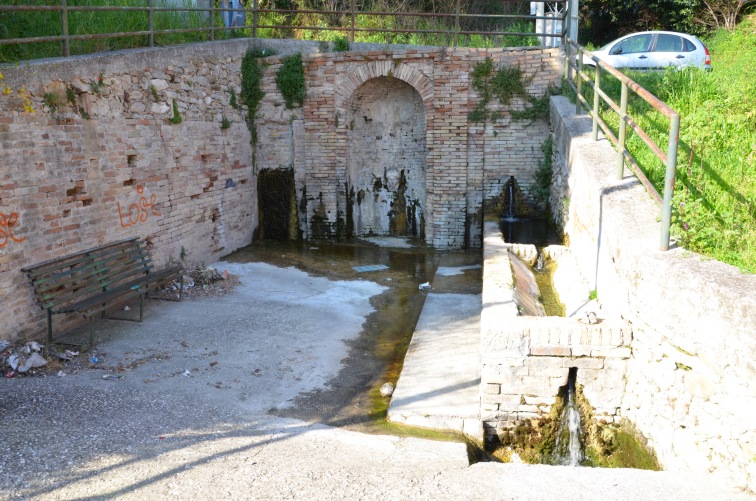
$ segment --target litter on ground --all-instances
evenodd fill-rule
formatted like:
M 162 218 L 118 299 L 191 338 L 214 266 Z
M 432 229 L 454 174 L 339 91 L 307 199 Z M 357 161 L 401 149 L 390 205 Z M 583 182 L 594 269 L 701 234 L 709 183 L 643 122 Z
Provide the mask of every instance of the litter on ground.
M 389 266 L 380 264 L 378 265 L 366 265 L 353 267 L 353 270 L 359 273 L 385 270 L 389 269 Z

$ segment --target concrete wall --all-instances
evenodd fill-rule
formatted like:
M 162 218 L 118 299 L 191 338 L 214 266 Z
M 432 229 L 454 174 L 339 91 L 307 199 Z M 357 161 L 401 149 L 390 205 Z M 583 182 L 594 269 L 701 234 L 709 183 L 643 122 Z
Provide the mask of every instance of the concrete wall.
M 694 469 L 722 471 L 732 476 L 738 484 L 756 490 L 756 369 L 756 276 L 742 274 L 735 268 L 675 247 L 665 253 L 659 250 L 660 212 L 641 186 L 628 172 L 622 181 L 614 180 L 616 153 L 606 141 L 593 142 L 590 138 L 590 120 L 584 116 L 574 117 L 574 106 L 563 97 L 552 98 L 552 124 L 556 137 L 556 156 L 552 200 L 556 220 L 561 221 L 583 276 L 594 286 L 602 309 L 633 324 L 632 354 L 627 371 L 627 385 L 620 413 L 635 424 L 648 440 L 665 469 Z

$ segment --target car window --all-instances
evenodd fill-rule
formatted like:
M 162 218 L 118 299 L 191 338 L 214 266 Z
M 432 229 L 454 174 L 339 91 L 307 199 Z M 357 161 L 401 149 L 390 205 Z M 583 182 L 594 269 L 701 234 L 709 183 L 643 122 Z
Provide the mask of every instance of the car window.
M 629 37 L 623 40 L 613 46 L 609 53 L 613 55 L 639 52 L 643 52 L 647 51 L 652 38 L 652 34 L 646 34 Z
M 658 34 L 656 46 L 654 50 L 657 52 L 682 52 L 685 46 L 683 38 L 675 35 L 665 34 Z
M 687 52 L 691 52 L 696 50 L 696 46 L 689 40 L 688 39 L 684 39 L 685 46 L 683 50 L 683 51 Z

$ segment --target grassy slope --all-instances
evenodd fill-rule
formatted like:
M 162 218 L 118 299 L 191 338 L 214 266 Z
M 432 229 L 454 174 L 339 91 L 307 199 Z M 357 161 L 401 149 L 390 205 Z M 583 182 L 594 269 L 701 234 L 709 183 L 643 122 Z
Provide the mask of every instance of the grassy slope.
M 680 144 L 673 211 L 673 233 L 684 247 L 738 267 L 750 273 L 756 273 L 756 78 L 756 14 L 745 19 L 734 32 L 720 31 L 706 42 L 711 53 L 714 71 L 706 73 L 695 69 L 661 73 L 631 72 L 630 76 L 681 114 Z M 642 103 L 631 99 L 631 114 L 662 148 L 666 150 L 669 121 Z M 628 148 L 661 194 L 665 166 L 648 151 L 637 136 L 629 136 Z M 619 97 L 619 85 L 606 80 L 610 95 Z M 613 123 L 616 131 L 616 119 L 609 114 L 607 120 Z

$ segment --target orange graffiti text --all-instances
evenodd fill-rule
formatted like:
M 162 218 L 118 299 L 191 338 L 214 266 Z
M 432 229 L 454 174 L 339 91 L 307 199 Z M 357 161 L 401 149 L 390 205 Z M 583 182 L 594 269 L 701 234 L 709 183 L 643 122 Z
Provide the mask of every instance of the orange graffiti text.
M 132 203 L 128 206 L 128 210 L 124 212 L 121 207 L 120 202 L 116 202 L 119 215 L 119 222 L 122 227 L 129 227 L 139 223 L 143 223 L 147 221 L 151 215 L 160 216 L 154 206 L 156 203 L 156 195 L 152 194 L 149 199 L 145 196 L 141 196 L 137 202 Z M 137 187 L 138 195 L 142 195 L 144 191 L 144 187 Z
M 7 244 L 9 240 L 19 243 L 24 241 L 26 237 L 17 238 L 13 233 L 13 228 L 18 222 L 19 216 L 15 212 L 8 215 L 0 212 L 0 248 L 3 248 Z

